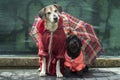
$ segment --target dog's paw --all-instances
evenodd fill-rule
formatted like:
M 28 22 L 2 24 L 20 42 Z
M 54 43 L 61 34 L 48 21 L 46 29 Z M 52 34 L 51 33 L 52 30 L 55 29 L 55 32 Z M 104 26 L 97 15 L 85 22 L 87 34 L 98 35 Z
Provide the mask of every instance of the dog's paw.
M 45 72 L 40 72 L 40 76 L 42 77 L 47 75 L 46 74 Z
M 83 76 L 83 71 L 78 71 L 77 74 L 80 78 L 81 77 Z
M 58 78 L 63 77 L 62 73 L 60 72 L 59 72 L 56 74 Z
M 64 73 L 65 78 L 66 77 L 70 77 L 72 72 L 70 70 L 68 67 L 66 67 Z
M 89 67 L 87 66 L 83 69 L 83 73 L 87 73 L 89 71 Z
M 41 70 L 41 68 L 38 68 L 38 72 L 42 71 Z

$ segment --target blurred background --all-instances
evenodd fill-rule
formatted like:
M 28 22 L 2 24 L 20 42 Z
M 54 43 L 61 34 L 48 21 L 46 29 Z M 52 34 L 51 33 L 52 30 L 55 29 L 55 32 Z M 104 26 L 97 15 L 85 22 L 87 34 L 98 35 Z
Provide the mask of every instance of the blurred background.
M 62 6 L 63 10 L 64 11 L 74 16 L 75 17 L 93 25 L 96 33 L 101 42 L 102 45 L 104 49 L 104 52 L 101 57 L 120 57 L 120 0 L 0 0 L 0 56 L 3 55 L 11 56 L 12 55 L 25 55 L 23 56 L 30 55 L 37 55 L 37 48 L 29 35 L 29 32 L 31 27 L 34 20 L 34 17 L 38 15 L 38 11 L 42 8 L 46 6 L 51 4 L 56 3 Z

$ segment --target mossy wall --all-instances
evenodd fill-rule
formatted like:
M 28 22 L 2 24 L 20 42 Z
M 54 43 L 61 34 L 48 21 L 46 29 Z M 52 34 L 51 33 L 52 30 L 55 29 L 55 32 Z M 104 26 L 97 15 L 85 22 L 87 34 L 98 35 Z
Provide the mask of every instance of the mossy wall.
M 35 16 L 38 15 L 38 11 L 42 8 L 55 2 L 61 5 L 63 9 L 63 11 L 67 12 L 72 15 L 82 20 L 93 25 L 97 35 L 99 38 L 104 49 L 104 53 L 103 56 L 120 56 L 120 13 L 120 0 L 0 0 L 0 54 L 28 54 L 37 54 L 37 48 L 32 40 L 28 34 L 32 25 Z

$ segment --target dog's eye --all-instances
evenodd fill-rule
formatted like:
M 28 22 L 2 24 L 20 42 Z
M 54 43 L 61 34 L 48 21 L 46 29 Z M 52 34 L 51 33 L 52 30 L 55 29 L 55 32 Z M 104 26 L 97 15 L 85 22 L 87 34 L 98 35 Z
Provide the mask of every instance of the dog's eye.
M 51 12 L 46 13 L 49 14 L 51 14 Z
M 57 10 L 53 11 L 56 12 L 57 12 Z

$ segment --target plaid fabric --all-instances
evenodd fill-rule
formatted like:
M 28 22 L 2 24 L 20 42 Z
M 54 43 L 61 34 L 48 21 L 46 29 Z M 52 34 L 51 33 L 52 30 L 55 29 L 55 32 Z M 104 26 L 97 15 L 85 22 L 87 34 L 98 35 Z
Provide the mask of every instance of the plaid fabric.
M 72 16 L 64 12 L 62 12 L 62 14 L 65 28 L 64 26 L 64 30 L 67 35 L 68 34 L 74 34 L 76 35 L 81 39 L 82 43 L 82 50 L 84 54 L 85 63 L 88 64 L 93 64 L 97 57 L 99 57 L 99 56 L 102 52 L 103 50 L 100 44 L 99 40 L 96 35 L 94 31 L 93 26 L 87 23 Z
M 81 39 L 82 43 L 82 50 L 84 54 L 84 59 L 86 60 L 84 60 L 86 64 L 93 64 L 97 57 L 99 57 L 99 56 L 101 53 L 103 51 L 98 38 L 97 37 L 94 31 L 93 26 L 87 23 L 72 16 L 64 12 L 63 11 L 61 15 L 63 18 L 63 24 L 65 27 L 64 26 L 64 30 L 67 36 L 69 34 L 74 34 L 76 35 Z M 39 17 L 36 17 L 33 25 L 31 29 L 30 34 L 33 39 L 36 43 L 39 41 L 38 36 L 39 38 L 39 34 L 38 31 L 36 27 L 37 23 L 40 19 Z
M 37 26 L 38 22 L 42 19 L 38 16 L 36 16 L 34 20 L 34 22 L 29 33 L 29 34 L 32 38 L 35 43 L 37 44 L 39 41 L 39 36 L 40 34 L 37 29 Z

